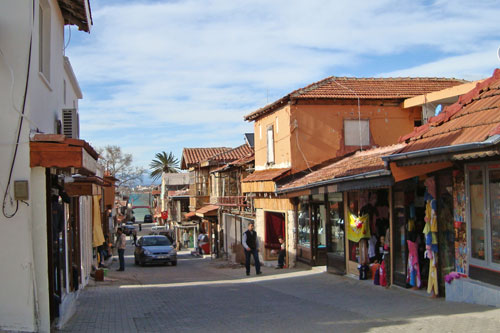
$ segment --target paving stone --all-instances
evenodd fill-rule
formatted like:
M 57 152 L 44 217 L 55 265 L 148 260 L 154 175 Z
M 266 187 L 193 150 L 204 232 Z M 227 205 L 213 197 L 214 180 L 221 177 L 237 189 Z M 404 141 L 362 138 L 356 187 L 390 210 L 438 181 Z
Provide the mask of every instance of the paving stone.
M 388 289 L 373 285 L 368 281 L 360 281 L 344 276 L 338 276 L 315 270 L 275 270 L 264 266 L 262 276 L 246 277 L 244 268 L 224 265 L 222 261 L 194 258 L 185 252 L 180 254 L 177 267 L 165 266 L 139 267 L 133 265 L 133 258 L 127 258 L 126 272 L 112 272 L 109 277 L 113 279 L 87 288 L 79 295 L 77 313 L 64 328 L 63 332 L 164 332 L 168 331 L 191 332 L 302 332 L 306 331 L 325 332 L 392 332 L 404 330 L 408 332 L 424 331 L 429 332 L 497 332 L 500 325 L 500 309 L 490 307 L 450 302 L 397 288 Z

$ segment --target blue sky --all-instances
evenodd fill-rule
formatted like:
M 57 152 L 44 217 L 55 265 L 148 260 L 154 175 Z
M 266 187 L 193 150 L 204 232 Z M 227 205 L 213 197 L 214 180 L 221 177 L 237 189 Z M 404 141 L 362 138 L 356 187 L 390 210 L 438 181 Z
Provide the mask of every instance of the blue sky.
M 79 32 L 72 26 L 72 36 L 66 53 L 70 58 L 84 95 L 80 105 L 81 136 L 95 147 L 113 144 L 134 155 L 134 164 L 146 167 L 157 152 L 170 151 L 180 158 L 183 147 L 237 146 L 243 143 L 243 132 L 253 132 L 253 123 L 243 122 L 243 116 L 281 97 L 291 91 L 329 76 L 386 77 L 410 76 L 453 77 L 472 80 L 488 77 L 500 63 L 495 53 L 500 45 L 500 31 L 498 21 L 500 6 L 499 1 L 344 1 L 310 0 L 306 1 L 280 0 L 233 1 L 229 0 L 147 1 L 90 0 L 94 25 L 90 34 Z

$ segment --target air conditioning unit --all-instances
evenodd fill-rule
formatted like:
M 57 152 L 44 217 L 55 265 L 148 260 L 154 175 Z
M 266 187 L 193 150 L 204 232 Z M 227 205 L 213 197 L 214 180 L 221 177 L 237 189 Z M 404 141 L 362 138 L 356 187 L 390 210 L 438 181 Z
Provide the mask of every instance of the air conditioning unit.
M 78 113 L 76 109 L 63 109 L 62 112 L 62 125 L 63 129 L 62 134 L 64 134 L 66 137 L 71 138 L 78 139 L 79 137 L 79 120 Z

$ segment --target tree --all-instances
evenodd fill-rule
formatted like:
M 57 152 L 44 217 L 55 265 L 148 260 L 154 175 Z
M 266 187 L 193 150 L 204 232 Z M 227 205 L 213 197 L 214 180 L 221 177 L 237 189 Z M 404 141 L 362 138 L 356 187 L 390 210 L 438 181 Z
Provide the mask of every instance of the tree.
M 99 163 L 104 166 L 105 172 L 119 180 L 117 184 L 118 187 L 131 187 L 142 181 L 142 177 L 146 170 L 141 167 L 133 166 L 132 163 L 133 159 L 131 154 L 123 153 L 120 146 L 108 145 L 103 148 L 98 148 L 97 151 L 100 154 Z
M 150 175 L 153 181 L 157 180 L 161 177 L 162 173 L 179 173 L 179 163 L 178 159 L 174 156 L 172 152 L 167 153 L 164 151 L 155 155 L 156 159 L 153 160 L 150 164 L 150 171 L 151 169 Z

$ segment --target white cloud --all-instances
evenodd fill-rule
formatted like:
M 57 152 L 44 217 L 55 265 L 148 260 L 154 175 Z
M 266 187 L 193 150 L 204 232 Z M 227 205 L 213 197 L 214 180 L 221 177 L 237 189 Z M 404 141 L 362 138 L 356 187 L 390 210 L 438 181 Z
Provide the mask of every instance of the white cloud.
M 242 142 L 235 131 L 224 131 L 220 129 L 251 130 L 251 124 L 245 124 L 241 117 L 267 103 L 282 96 L 290 91 L 330 75 L 359 74 L 366 76 L 385 75 L 453 76 L 463 78 L 478 78 L 490 73 L 498 63 L 491 59 L 490 48 L 499 43 L 498 19 L 500 11 L 497 1 L 402 1 L 390 0 L 362 2 L 317 0 L 301 1 L 232 1 L 228 0 L 182 1 L 92 1 L 94 26 L 91 35 L 78 34 L 67 50 L 84 92 L 84 99 L 81 104 L 82 133 L 97 142 L 110 140 L 105 131 L 135 133 L 138 128 L 149 134 L 173 127 L 177 140 L 156 137 L 153 149 L 147 137 L 112 136 L 139 156 L 145 151 L 171 145 L 178 151 L 195 140 L 187 132 L 196 133 L 199 142 L 236 146 Z M 393 59 L 399 55 L 398 60 L 379 69 L 372 64 L 384 64 L 384 56 Z M 422 51 L 433 53 L 432 57 L 423 57 Z

